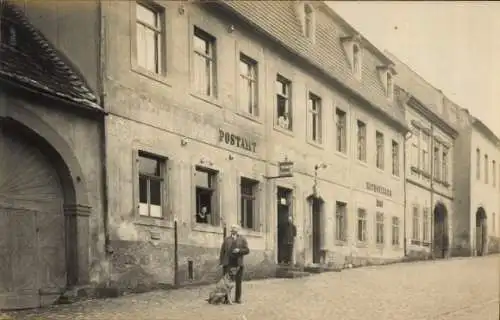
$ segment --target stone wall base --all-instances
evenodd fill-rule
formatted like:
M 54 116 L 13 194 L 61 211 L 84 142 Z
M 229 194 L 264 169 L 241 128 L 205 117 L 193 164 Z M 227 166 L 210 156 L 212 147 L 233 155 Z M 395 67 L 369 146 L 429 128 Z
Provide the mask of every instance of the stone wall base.
M 174 245 L 165 243 L 154 243 L 150 241 L 141 242 L 135 241 L 111 241 L 113 252 L 110 259 L 111 265 L 111 273 L 110 280 L 106 287 L 115 288 L 121 294 L 129 292 L 134 293 L 143 292 L 158 289 L 208 284 L 216 282 L 222 276 L 222 269 L 219 265 L 219 248 L 208 248 L 179 244 L 178 249 L 178 260 L 177 283 L 175 273 L 175 258 Z M 245 257 L 245 263 L 244 280 L 274 277 L 276 270 L 272 252 L 252 250 L 250 254 Z
M 488 242 L 488 254 L 493 254 L 500 253 L 500 237 L 496 237 L 490 236 Z

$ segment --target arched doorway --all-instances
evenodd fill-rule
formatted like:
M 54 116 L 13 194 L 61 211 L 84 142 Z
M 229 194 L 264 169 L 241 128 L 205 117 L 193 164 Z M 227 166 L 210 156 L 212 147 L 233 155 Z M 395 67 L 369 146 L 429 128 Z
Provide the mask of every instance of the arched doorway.
M 448 229 L 448 214 L 446 206 L 441 202 L 437 202 L 434 208 L 433 217 L 434 215 L 433 224 L 433 253 L 434 257 L 439 258 L 445 258 L 448 253 L 449 242 Z
M 68 224 L 64 214 L 65 195 L 71 194 L 74 189 L 61 178 L 61 170 L 68 169 L 59 165 L 61 159 L 52 158 L 55 152 L 46 141 L 32 131 L 13 120 L 4 119 L 0 124 L 0 197 L 0 253 L 2 260 L 0 267 L 0 309 L 17 309 L 38 307 L 54 303 L 65 289 L 68 283 L 67 264 L 68 246 L 74 245 L 66 240 Z
M 487 216 L 485 211 L 483 207 L 479 207 L 476 212 L 475 222 L 476 230 L 475 235 L 476 233 L 476 252 L 478 256 L 486 255 L 487 251 Z

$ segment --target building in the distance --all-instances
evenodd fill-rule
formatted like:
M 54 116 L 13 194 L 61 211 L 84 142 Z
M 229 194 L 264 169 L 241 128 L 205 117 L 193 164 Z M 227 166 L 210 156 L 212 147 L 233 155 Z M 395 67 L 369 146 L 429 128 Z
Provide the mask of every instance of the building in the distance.
M 453 185 L 454 181 L 454 144 L 458 134 L 457 128 L 461 120 L 458 116 L 459 108 L 444 97 L 443 93 L 434 87 L 394 56 L 389 54 L 396 63 L 397 74 L 396 79 L 398 89 L 405 98 L 401 100 L 406 110 L 405 114 L 407 122 L 411 129 L 406 141 L 406 183 L 405 187 L 406 203 L 406 224 L 405 236 L 408 255 L 431 255 L 436 258 L 449 256 L 453 243 L 454 218 L 455 210 L 454 205 L 455 197 Z
M 468 120 L 468 125 L 462 126 L 459 131 L 459 138 L 457 139 L 455 156 L 457 160 L 454 162 L 456 199 L 455 204 L 456 220 L 455 239 L 457 255 L 484 255 L 490 252 L 499 252 L 500 246 L 498 225 L 500 208 L 500 178 L 498 165 L 500 157 L 500 139 L 482 122 L 469 114 L 467 110 L 461 111 Z

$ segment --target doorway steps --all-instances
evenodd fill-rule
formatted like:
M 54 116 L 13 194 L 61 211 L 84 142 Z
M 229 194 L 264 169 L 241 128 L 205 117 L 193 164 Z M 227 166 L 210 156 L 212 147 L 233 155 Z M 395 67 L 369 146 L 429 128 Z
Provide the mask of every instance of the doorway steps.
M 327 272 L 338 272 L 342 271 L 342 268 L 338 267 L 324 265 L 314 264 L 316 265 L 311 265 L 304 267 L 304 271 L 309 273 L 316 274 Z
M 289 279 L 306 277 L 312 275 L 308 272 L 305 272 L 302 267 L 298 266 L 288 265 L 278 265 L 277 269 L 276 270 L 276 278 L 284 278 Z

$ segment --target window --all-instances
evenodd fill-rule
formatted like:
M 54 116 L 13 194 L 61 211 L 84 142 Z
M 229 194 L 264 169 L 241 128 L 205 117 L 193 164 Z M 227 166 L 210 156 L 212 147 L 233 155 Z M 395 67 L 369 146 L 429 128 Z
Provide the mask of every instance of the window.
M 367 132 L 366 128 L 366 124 L 359 120 L 357 120 L 357 150 L 358 148 L 357 156 L 358 160 L 366 162 L 366 136 Z
M 346 222 L 347 214 L 347 204 L 342 202 L 336 202 L 336 240 L 343 241 L 347 240 L 346 239 L 347 221 Z
M 434 164 L 433 162 L 434 170 L 434 178 L 438 180 L 440 179 L 440 171 L 441 167 L 440 160 L 440 149 L 438 144 L 437 143 L 434 147 L 433 158 Z
M 496 161 L 494 160 L 492 160 L 492 184 L 494 188 L 496 185 Z
M 163 176 L 165 163 L 165 160 L 147 154 L 139 151 L 138 163 L 139 179 L 139 214 L 142 216 L 147 216 L 156 218 L 160 218 L 163 216 L 162 209 L 164 200 L 162 195 L 164 180 Z
M 379 244 L 383 244 L 384 242 L 384 217 L 383 213 L 380 213 L 380 212 L 376 214 L 376 243 Z
M 358 45 L 354 44 L 353 47 L 353 63 L 352 68 L 353 66 L 353 72 L 356 77 L 360 78 L 361 76 L 362 71 L 361 64 L 361 54 L 360 49 Z
M 361 209 L 358 209 L 358 215 L 357 233 L 358 241 L 362 242 L 366 242 L 367 240 L 367 220 L 366 211 L 367 210 L 359 208 Z
M 399 157 L 400 159 L 399 152 L 399 144 L 395 141 L 393 139 L 392 144 L 392 174 L 395 176 L 399 176 L 400 172 L 399 165 Z
M 400 243 L 399 218 L 397 217 L 392 217 L 392 245 L 394 246 L 398 246 Z
M 291 81 L 279 75 L 278 74 L 275 82 L 276 88 L 276 97 L 277 119 L 277 125 L 283 129 L 292 130 L 292 119 L 291 96 Z
M 423 211 L 423 241 L 425 242 L 429 242 L 430 234 L 430 219 L 429 210 L 428 208 L 424 208 Z
M 489 178 L 488 169 L 489 167 L 488 156 L 486 153 L 484 156 L 484 181 L 487 185 Z
M 200 167 L 196 167 L 195 177 L 196 193 L 196 222 L 214 225 L 219 225 L 220 222 L 219 217 L 220 217 L 219 213 L 217 185 L 217 180 L 218 172 Z
M 420 238 L 420 222 L 419 211 L 417 206 L 413 206 L 412 221 L 412 239 L 415 240 L 419 240 Z
M 429 160 L 429 144 L 430 138 L 428 133 L 422 132 L 421 138 L 421 147 L 422 159 L 421 168 L 425 173 L 429 173 L 430 175 Z
M 313 21 L 313 11 L 311 6 L 305 3 L 304 8 L 305 17 L 304 26 L 304 32 L 306 37 L 308 38 L 312 38 L 313 36 L 313 26 L 314 28 Z
M 394 84 L 393 83 L 393 77 L 391 73 L 389 72 L 387 72 L 386 77 L 386 94 L 389 99 L 392 99 L 393 97 Z
M 446 183 L 448 182 L 448 168 L 449 164 L 448 153 L 449 153 L 448 148 L 444 147 L 443 146 L 443 150 L 442 169 L 442 181 Z
M 479 180 L 480 180 L 480 162 L 481 160 L 480 151 L 477 147 L 476 152 L 476 179 Z
M 214 97 L 216 93 L 216 66 L 215 43 L 215 38 L 209 34 L 200 29 L 195 27 L 194 32 L 193 44 L 194 50 L 194 63 L 193 61 L 194 82 L 195 90 L 200 94 L 211 97 Z
M 240 185 L 241 206 L 240 217 L 240 224 L 243 228 L 248 229 L 257 230 L 257 220 L 256 222 L 257 214 L 257 200 L 258 182 L 250 179 L 245 178 L 241 178 Z
M 239 66 L 240 70 L 240 90 L 239 94 L 240 104 L 240 108 L 251 115 L 258 116 L 258 104 L 257 81 L 257 62 L 241 53 Z
M 377 131 L 376 132 L 376 167 L 380 169 L 384 169 L 384 138 L 383 134 Z
M 339 152 L 346 153 L 347 151 L 347 119 L 346 112 L 343 111 L 337 108 L 336 111 L 336 150 Z
M 309 100 L 310 126 L 310 139 L 314 142 L 321 143 L 322 137 L 322 130 L 321 98 L 309 92 L 309 97 L 308 102 Z
M 162 27 L 162 13 L 148 6 L 142 4 L 136 3 L 136 16 L 137 64 L 141 67 L 158 74 L 162 72 L 162 50 L 163 52 L 162 36 L 163 32 Z

